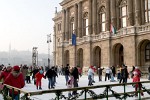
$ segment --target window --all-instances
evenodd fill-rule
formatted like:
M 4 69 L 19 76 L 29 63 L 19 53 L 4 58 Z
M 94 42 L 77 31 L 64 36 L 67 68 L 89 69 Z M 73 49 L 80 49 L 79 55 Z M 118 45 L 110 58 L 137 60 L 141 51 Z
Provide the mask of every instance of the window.
M 75 33 L 74 32 L 74 18 L 71 18 L 71 26 L 70 24 L 71 30 L 71 34 Z
M 150 0 L 145 0 L 145 21 L 146 23 L 150 22 Z
M 58 24 L 58 31 L 61 31 L 61 24 L 62 23 Z
M 150 59 L 150 42 L 146 45 L 145 52 L 145 57 L 146 61 L 149 61 Z
M 127 1 L 125 0 L 121 2 L 120 7 L 120 15 L 121 27 L 126 27 L 127 25 Z
M 84 33 L 82 34 L 88 35 L 88 15 L 87 11 L 84 15 L 83 24 L 83 31 Z
M 103 32 L 107 30 L 105 28 L 107 27 L 105 26 L 106 24 L 106 20 L 105 7 L 101 7 L 100 9 L 99 16 L 99 22 L 100 32 Z
M 105 17 L 105 13 L 102 13 L 101 16 L 101 23 L 102 23 L 101 27 L 101 31 L 106 31 L 105 28 L 105 20 L 106 22 Z

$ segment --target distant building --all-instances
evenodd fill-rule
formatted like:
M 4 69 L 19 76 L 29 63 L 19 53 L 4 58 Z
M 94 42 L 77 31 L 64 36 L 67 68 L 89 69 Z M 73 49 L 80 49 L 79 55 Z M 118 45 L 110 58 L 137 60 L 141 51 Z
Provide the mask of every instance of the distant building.
M 59 4 L 62 6 L 62 10 L 56 13 L 53 19 L 54 23 L 55 23 L 54 28 L 54 65 L 64 65 L 69 64 L 70 66 L 74 66 L 78 65 L 86 69 L 91 65 L 103 67 L 113 66 L 122 66 L 122 64 L 128 65 L 130 69 L 132 65 L 139 66 L 142 70 L 146 72 L 149 64 L 150 66 L 150 8 L 150 0 L 64 0 Z M 72 45 L 72 33 L 76 34 L 76 46 Z

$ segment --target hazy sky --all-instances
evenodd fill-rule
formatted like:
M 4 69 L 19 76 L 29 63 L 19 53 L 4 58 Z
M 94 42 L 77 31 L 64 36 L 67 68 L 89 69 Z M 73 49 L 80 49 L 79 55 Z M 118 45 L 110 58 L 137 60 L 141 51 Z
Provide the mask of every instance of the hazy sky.
M 55 7 L 58 7 L 58 11 L 62 10 L 59 4 L 62 0 L 0 0 L 0 51 L 8 51 L 9 49 L 9 44 L 11 44 L 11 49 L 22 50 L 28 50 L 32 51 L 33 46 L 34 47 L 38 47 L 38 49 L 37 49 L 39 53 L 47 53 L 48 51 L 48 45 L 46 41 L 47 41 L 47 34 L 53 33 L 53 24 L 54 26 L 52 19 L 54 16 L 55 11 Z M 51 44 L 51 49 L 52 47 L 52 42 Z M 50 37 L 53 38 L 53 36 Z M 52 53 L 52 48 L 51 51 Z

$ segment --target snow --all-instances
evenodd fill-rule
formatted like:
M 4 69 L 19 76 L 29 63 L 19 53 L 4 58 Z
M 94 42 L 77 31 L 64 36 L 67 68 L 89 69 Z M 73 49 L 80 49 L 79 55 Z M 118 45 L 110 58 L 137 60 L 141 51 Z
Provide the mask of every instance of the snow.
M 33 81 L 32 79 L 31 84 L 26 84 L 24 88 L 22 89 L 29 92 L 37 91 L 48 90 L 48 79 L 42 79 L 42 90 L 37 90 L 35 84 L 34 86 Z M 50 100 L 55 97 L 56 97 L 54 93 L 52 94 L 49 93 L 45 94 L 32 96 L 29 98 L 36 100 Z M 65 76 L 57 76 L 59 77 L 55 80 L 57 81 L 55 89 L 58 89 L 67 88 L 65 81 Z M 98 80 L 98 76 L 94 76 L 95 83 L 93 84 L 96 85 L 102 85 L 111 84 L 115 84 L 119 83 L 118 81 L 112 82 L 109 81 L 111 80 L 104 81 L 104 77 L 102 77 L 102 81 L 100 83 Z M 86 75 L 83 75 L 79 80 L 79 87 L 88 86 L 88 79 Z M 119 93 L 120 92 L 124 92 L 124 87 L 122 86 L 118 86 L 114 87 L 111 89 Z M 92 89 L 97 95 L 102 94 L 105 88 L 98 88 L 96 89 Z M 129 91 L 134 91 L 134 89 L 131 85 L 127 85 L 126 88 L 127 93 Z M 149 84 L 143 84 L 145 88 L 146 87 L 148 89 L 150 89 L 150 88 Z M 127 100 L 133 100 L 138 98 L 132 97 L 131 98 L 127 98 Z M 145 91 L 144 93 L 144 97 L 149 97 L 149 96 Z M 116 98 L 112 97 L 111 96 L 111 100 L 116 100 Z M 141 79 L 141 81 L 149 81 L 146 79 Z M 128 82 L 132 82 L 132 79 L 128 79 Z M 0 94 L 0 100 L 3 100 L 3 98 Z M 84 97 L 84 95 L 81 95 L 83 96 L 79 97 L 83 99 Z M 67 92 L 63 93 L 66 95 L 67 95 Z M 107 100 L 105 99 L 100 99 L 103 100 Z M 89 97 L 89 95 L 86 96 Z M 116 78 L 115 79 L 116 81 Z

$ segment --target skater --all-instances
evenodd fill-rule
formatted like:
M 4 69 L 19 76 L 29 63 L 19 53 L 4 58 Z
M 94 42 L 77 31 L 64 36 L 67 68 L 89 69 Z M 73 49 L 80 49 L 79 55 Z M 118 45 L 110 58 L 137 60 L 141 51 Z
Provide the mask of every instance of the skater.
M 23 75 L 21 71 L 20 70 L 19 66 L 17 65 L 13 67 L 12 71 L 7 77 L 4 82 L 4 84 L 6 84 L 20 89 L 24 87 L 25 85 L 25 83 Z M 21 95 L 17 92 L 19 91 L 14 91 L 14 94 L 11 93 L 13 93 L 12 88 L 9 92 L 9 94 L 12 98 L 13 96 L 12 100 L 19 100 L 19 95 Z
M 70 88 L 68 89 L 73 88 L 74 82 L 74 78 L 71 74 L 70 77 L 67 83 L 67 88 Z M 71 91 L 68 92 L 68 97 L 71 97 Z
M 45 77 L 46 78 L 47 76 L 48 80 L 48 87 L 49 89 L 54 88 L 54 70 L 53 72 L 52 68 L 48 68 L 50 69 L 46 72 Z
M 66 86 L 69 79 L 69 73 L 70 75 L 69 68 L 69 64 L 67 64 L 64 71 L 65 73 L 66 84 Z
M 133 78 L 133 82 L 140 82 L 140 78 L 137 72 L 135 71 L 132 73 L 134 74 Z M 137 84 L 139 83 L 133 85 L 134 89 L 135 87 L 136 96 L 138 96 L 138 95 L 137 91 L 140 90 L 141 90 L 142 84 Z M 141 91 L 141 95 L 144 96 L 143 91 Z
M 0 75 L 0 81 L 2 78 L 4 82 L 5 80 L 10 73 L 12 69 L 12 68 L 9 64 L 6 68 L 6 70 L 2 71 Z
M 35 74 L 36 86 L 38 91 L 38 89 L 42 89 L 41 85 L 42 85 L 41 79 L 43 78 L 41 77 L 45 78 L 43 72 L 44 74 L 44 72 L 41 68 L 37 74 Z
M 102 81 L 102 71 L 105 69 L 100 67 L 98 69 L 98 73 L 99 81 Z
M 117 72 L 117 80 L 120 81 L 120 77 L 122 76 L 120 76 L 121 74 L 119 69 Z
M 93 81 L 92 76 L 93 78 L 94 72 L 92 68 L 91 66 L 88 71 L 88 81 L 89 79 L 88 86 L 94 85 L 92 83 Z
M 77 67 L 74 67 L 71 74 L 74 78 L 74 87 L 78 87 L 79 75 Z M 73 91 L 73 95 L 76 95 L 77 93 L 77 91 Z
M 108 68 L 107 66 L 105 76 L 105 80 L 106 82 L 108 77 L 108 81 L 109 80 L 111 76 L 110 77 L 110 73 L 112 73 L 112 71 L 109 66 Z

